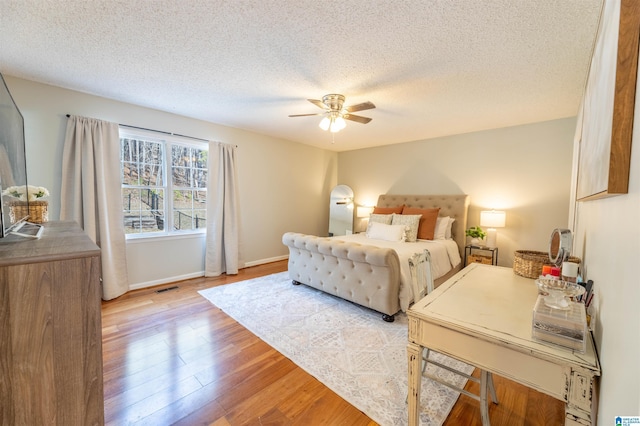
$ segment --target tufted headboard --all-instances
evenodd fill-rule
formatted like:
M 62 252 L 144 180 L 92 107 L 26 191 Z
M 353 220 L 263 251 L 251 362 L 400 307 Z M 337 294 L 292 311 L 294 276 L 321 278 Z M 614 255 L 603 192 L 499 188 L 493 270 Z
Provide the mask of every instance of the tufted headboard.
M 464 194 L 450 195 L 401 195 L 381 194 L 378 199 L 377 207 L 393 207 L 401 205 L 418 208 L 435 208 L 440 207 L 439 217 L 449 216 L 456 219 L 452 226 L 452 237 L 458 244 L 461 257 L 463 257 L 466 240 L 465 231 L 467 227 L 467 215 L 470 202 L 470 197 Z

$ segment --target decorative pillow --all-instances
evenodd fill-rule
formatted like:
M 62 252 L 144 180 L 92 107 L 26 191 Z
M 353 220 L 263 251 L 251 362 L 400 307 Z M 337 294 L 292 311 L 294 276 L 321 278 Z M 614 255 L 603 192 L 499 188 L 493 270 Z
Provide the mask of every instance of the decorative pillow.
M 417 238 L 427 240 L 433 240 L 434 238 L 436 223 L 440 208 L 426 209 L 414 208 L 405 206 L 402 213 L 404 215 L 421 215 Z
M 371 222 L 367 229 L 366 235 L 368 238 L 377 239 L 388 241 L 404 241 L 405 237 L 405 227 L 401 225 L 391 225 L 375 222 Z
M 401 214 L 405 205 L 400 205 L 402 206 L 392 207 L 374 207 L 373 214 L 391 214 L 395 213 L 397 214 Z
M 418 231 L 421 215 L 408 215 L 392 214 L 392 225 L 400 225 L 405 226 L 406 236 L 405 242 L 415 242 L 417 237 Z
M 453 218 L 449 217 L 449 223 L 446 229 L 445 239 L 451 239 L 452 237 L 452 226 L 455 221 L 455 218 Z
M 450 216 L 445 216 L 447 217 L 438 217 L 436 221 L 436 224 L 434 234 L 434 240 L 437 240 L 446 239 L 446 231 L 449 226 L 450 228 L 449 222 Z
M 390 214 L 375 214 L 371 213 L 369 219 L 369 223 L 375 222 L 379 223 L 383 223 L 389 225 L 391 224 L 392 219 L 392 215 Z

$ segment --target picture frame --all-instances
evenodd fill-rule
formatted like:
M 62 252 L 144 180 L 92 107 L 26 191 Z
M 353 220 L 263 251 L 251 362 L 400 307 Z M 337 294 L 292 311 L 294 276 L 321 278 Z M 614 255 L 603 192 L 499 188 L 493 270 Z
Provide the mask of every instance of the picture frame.
M 628 193 L 629 175 L 638 65 L 638 52 L 640 36 L 640 3 L 635 0 L 604 1 L 594 50 L 586 84 L 582 107 L 582 116 L 578 163 L 578 178 L 576 196 L 577 201 L 587 201 L 615 195 Z

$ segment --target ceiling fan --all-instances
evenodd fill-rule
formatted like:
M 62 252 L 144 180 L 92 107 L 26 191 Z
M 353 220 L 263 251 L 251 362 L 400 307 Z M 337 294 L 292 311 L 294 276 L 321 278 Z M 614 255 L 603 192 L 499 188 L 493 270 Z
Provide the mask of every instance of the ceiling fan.
M 324 117 L 318 126 L 324 130 L 328 130 L 333 133 L 340 131 L 346 126 L 345 120 L 353 121 L 365 124 L 371 121 L 371 118 L 355 115 L 351 113 L 375 108 L 374 104 L 370 102 L 366 102 L 350 106 L 344 106 L 345 99 L 344 95 L 338 94 L 329 94 L 322 97 L 322 100 L 308 99 L 308 101 L 325 110 L 324 112 L 312 114 L 305 114 L 289 115 L 289 117 L 296 117 L 320 115 L 324 115 Z

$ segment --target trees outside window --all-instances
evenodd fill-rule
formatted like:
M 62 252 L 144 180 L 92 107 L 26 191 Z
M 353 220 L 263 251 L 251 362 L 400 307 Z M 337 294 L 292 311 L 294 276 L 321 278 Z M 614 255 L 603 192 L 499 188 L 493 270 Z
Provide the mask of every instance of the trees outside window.
M 121 130 L 120 139 L 121 153 L 122 189 L 125 231 L 128 236 L 141 235 L 164 235 L 180 233 L 204 232 L 206 228 L 207 169 L 208 147 L 206 143 L 187 142 L 179 138 L 169 138 L 159 134 L 155 136 L 146 132 L 131 132 Z

